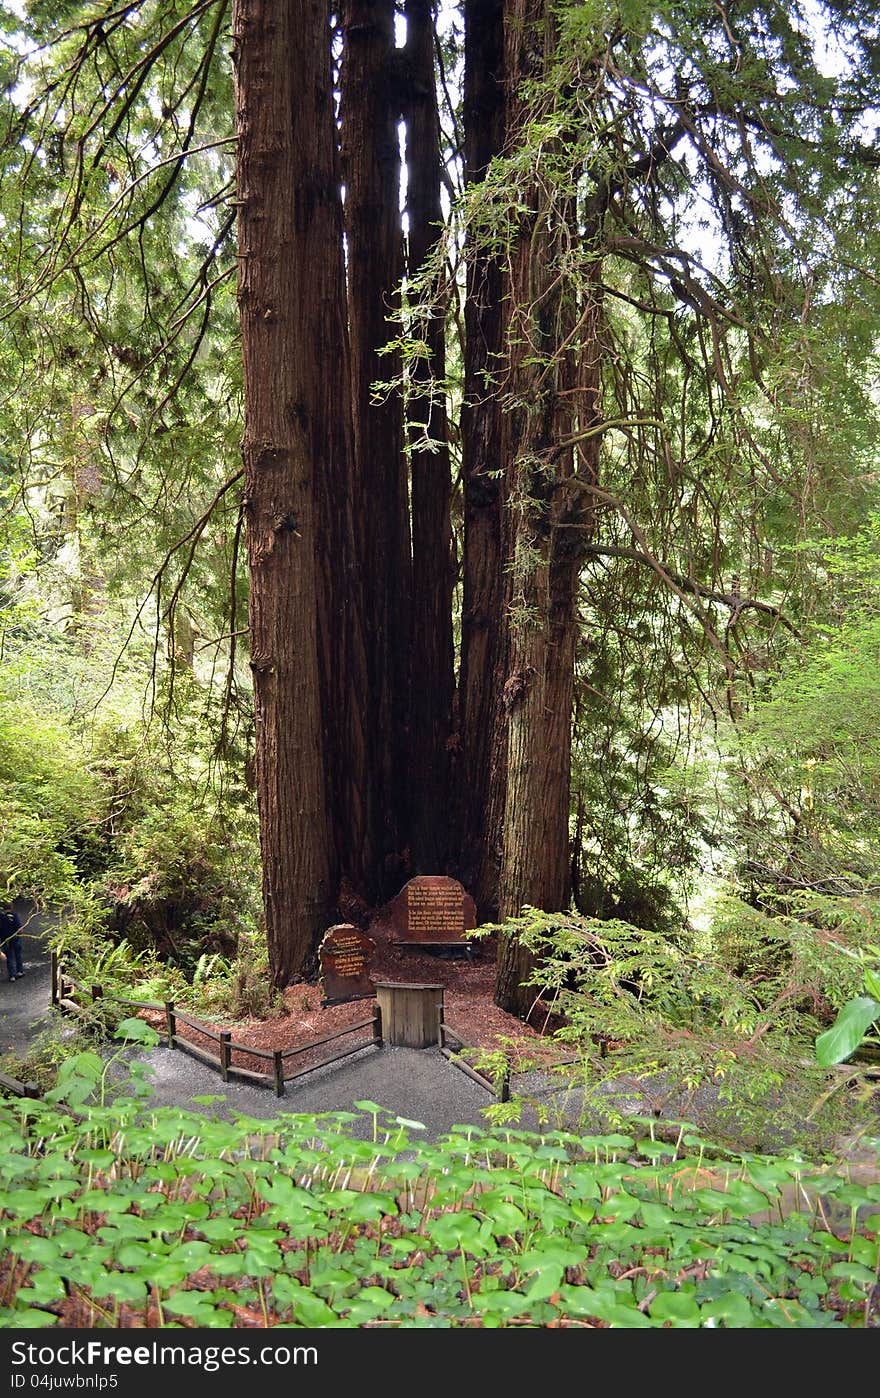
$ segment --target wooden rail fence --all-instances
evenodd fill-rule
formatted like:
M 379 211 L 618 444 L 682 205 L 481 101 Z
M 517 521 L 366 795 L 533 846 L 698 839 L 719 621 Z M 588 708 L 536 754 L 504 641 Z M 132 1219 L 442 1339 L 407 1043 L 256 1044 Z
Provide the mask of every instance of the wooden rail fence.
M 41 1096 L 38 1084 L 32 1082 L 24 1083 L 9 1075 L 0 1072 L 0 1091 L 16 1096 L 36 1099 Z
M 383 1043 L 381 1012 L 377 1003 L 370 1014 L 338 1030 L 314 1037 L 291 1049 L 268 1050 L 232 1040 L 231 1031 L 217 1029 L 178 1009 L 173 1001 L 158 1002 L 142 1001 L 105 993 L 100 983 L 85 987 L 66 972 L 54 952 L 51 957 L 51 1002 L 61 1010 L 83 1016 L 89 1013 L 82 1002 L 84 997 L 92 1003 L 103 998 L 128 1007 L 164 1013 L 164 1030 L 167 1047 L 188 1053 L 219 1073 L 225 1083 L 233 1076 L 262 1086 L 272 1085 L 277 1096 L 285 1096 L 285 1084 L 370 1046 L 381 1048 Z M 290 1062 L 315 1049 L 356 1033 L 369 1028 L 370 1034 L 353 1045 L 323 1055 L 315 1061 L 289 1071 Z M 202 1038 L 217 1045 L 217 1054 L 179 1033 L 178 1025 L 183 1025 Z M 272 1066 L 263 1071 L 247 1068 L 233 1061 L 233 1055 L 264 1061 Z
M 438 1025 L 438 1046 L 441 1054 L 457 1068 L 501 1101 L 509 1101 L 511 1072 L 509 1064 L 497 1084 L 466 1063 L 460 1056 L 466 1047 L 455 1033 L 446 1025 L 441 1013 Z
M 106 992 L 100 982 L 84 986 L 66 971 L 56 953 L 52 951 L 50 960 L 51 1004 L 63 1012 L 83 1017 L 89 1013 L 84 1001 L 92 1005 L 105 998 L 117 1005 L 163 1013 L 166 1046 L 186 1052 L 219 1073 L 225 1083 L 233 1076 L 262 1086 L 272 1085 L 277 1096 L 285 1096 L 285 1084 L 369 1047 L 381 1048 L 384 1044 L 382 1010 L 378 1000 L 370 1014 L 341 1029 L 316 1036 L 293 1048 L 280 1050 L 269 1050 L 234 1041 L 230 1031 L 217 1029 L 178 1009 L 173 1001 L 140 1001 Z M 502 1102 L 509 1100 L 511 1071 L 509 1066 L 498 1082 L 494 1082 L 473 1068 L 461 1056 L 466 1047 L 444 1020 L 442 993 L 436 1008 L 436 1042 L 441 1054 L 457 1068 Z M 346 1048 L 328 1052 L 316 1060 L 288 1072 L 288 1064 L 313 1050 L 366 1029 L 370 1030 L 369 1036 Z M 39 1089 L 36 1083 L 23 1083 L 0 1072 L 0 1090 L 23 1097 L 40 1097 Z M 217 1054 L 177 1032 L 181 1024 L 217 1047 Z M 264 1061 L 272 1066 L 263 1072 L 233 1062 L 233 1055 Z

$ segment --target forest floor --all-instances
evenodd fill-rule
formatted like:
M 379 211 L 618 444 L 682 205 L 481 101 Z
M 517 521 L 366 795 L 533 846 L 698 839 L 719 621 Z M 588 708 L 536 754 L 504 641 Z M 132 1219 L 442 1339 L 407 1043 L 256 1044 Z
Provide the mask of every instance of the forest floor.
M 514 1046 L 528 1052 L 549 1051 L 549 1044 L 541 1029 L 544 1023 L 537 1005 L 528 1024 L 501 1009 L 494 1002 L 497 950 L 497 936 L 482 938 L 469 944 L 473 955 L 463 955 L 464 948 L 452 945 L 437 952 L 399 943 L 389 919 L 379 910 L 365 930 L 376 946 L 370 957 L 369 974 L 373 982 L 439 985 L 443 988 L 444 1022 L 464 1045 L 489 1049 Z M 256 1024 L 247 1027 L 248 1041 L 266 1047 L 291 1047 L 312 1036 L 340 1028 L 365 1014 L 363 1002 L 321 1005 L 321 985 L 300 983 L 289 986 L 283 993 L 283 1013 L 262 1025 Z
M 399 944 L 389 917 L 380 909 L 365 931 L 376 944 L 370 958 L 369 974 L 373 983 L 440 985 L 443 990 L 443 1018 L 448 1031 L 465 1048 L 503 1050 L 511 1060 L 526 1059 L 548 1065 L 560 1058 L 559 1049 L 543 1030 L 550 1028 L 550 1018 L 537 1002 L 527 1024 L 494 1004 L 497 940 L 494 935 L 471 943 L 472 955 L 462 955 L 464 948 L 454 947 L 437 952 Z M 361 999 L 335 1004 L 323 1004 L 321 983 L 301 981 L 284 989 L 280 1008 L 265 1019 L 255 1018 L 215 1024 L 211 1027 L 231 1029 L 234 1042 L 265 1050 L 297 1050 L 319 1036 L 337 1033 L 367 1017 L 373 1000 Z M 326 1044 L 299 1056 L 297 1066 L 303 1068 L 327 1055 Z M 266 1072 L 267 1063 L 233 1054 L 232 1064 Z M 164 1015 L 148 1013 L 144 1015 L 158 1030 L 164 1027 Z M 183 1032 L 202 1048 L 209 1044 L 188 1027 Z

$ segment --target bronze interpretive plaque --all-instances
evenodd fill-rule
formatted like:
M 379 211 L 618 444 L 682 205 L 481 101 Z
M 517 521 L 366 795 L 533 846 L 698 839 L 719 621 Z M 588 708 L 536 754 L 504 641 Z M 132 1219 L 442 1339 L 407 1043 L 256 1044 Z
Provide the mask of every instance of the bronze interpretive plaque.
M 373 997 L 376 991 L 369 975 L 369 965 L 375 942 L 352 924 L 338 924 L 327 930 L 319 948 L 320 978 L 322 993 L 322 1004 L 326 1005 Z
M 448 876 L 418 876 L 408 882 L 391 904 L 391 920 L 398 940 L 409 942 L 440 943 L 456 943 L 466 940 L 466 934 L 475 927 L 475 905 L 473 899 L 459 882 Z

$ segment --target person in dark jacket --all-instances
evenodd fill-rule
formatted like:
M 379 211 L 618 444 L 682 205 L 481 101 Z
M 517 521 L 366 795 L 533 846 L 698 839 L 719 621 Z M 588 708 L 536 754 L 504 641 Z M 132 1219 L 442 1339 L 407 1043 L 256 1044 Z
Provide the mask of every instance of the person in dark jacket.
M 0 905 L 0 944 L 6 958 L 9 982 L 14 981 L 24 975 L 22 940 L 20 934 L 21 922 L 12 904 Z

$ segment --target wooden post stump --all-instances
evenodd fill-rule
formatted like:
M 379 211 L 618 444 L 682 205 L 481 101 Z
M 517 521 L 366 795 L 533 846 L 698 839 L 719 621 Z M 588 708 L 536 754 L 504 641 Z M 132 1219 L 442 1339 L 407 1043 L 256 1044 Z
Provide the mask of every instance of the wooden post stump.
M 398 983 L 376 982 L 375 986 L 384 1040 L 389 1045 L 422 1048 L 438 1044 L 438 1024 L 442 1016 L 443 998 L 443 984 Z

